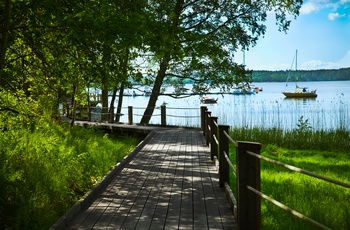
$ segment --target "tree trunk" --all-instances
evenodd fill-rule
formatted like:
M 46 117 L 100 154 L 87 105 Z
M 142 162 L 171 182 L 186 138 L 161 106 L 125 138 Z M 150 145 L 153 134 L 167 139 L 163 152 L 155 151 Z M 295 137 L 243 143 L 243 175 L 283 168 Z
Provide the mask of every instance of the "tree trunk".
M 108 87 L 105 85 L 103 85 L 102 92 L 102 106 L 101 117 L 101 121 L 108 121 L 108 114 L 109 116 L 108 111 Z
M 118 88 L 114 87 L 112 96 L 110 104 L 109 113 L 109 121 L 110 123 L 114 123 L 114 105 L 116 97 L 117 89 Z
M 154 111 L 156 104 L 160 91 L 165 75 L 170 58 L 170 54 L 166 54 L 166 55 L 160 65 L 160 66 L 152 91 L 147 107 L 140 122 L 140 123 L 145 125 L 148 124 Z
M 0 84 L 1 86 L 2 74 L 5 61 L 5 54 L 7 49 L 7 45 L 8 33 L 10 25 L 11 9 L 11 0 L 5 0 L 4 17 L 4 26 L 0 31 L 1 35 L 0 52 Z
M 70 127 L 73 127 L 75 121 L 76 115 L 76 103 L 75 96 L 77 93 L 78 88 L 75 84 L 73 87 L 72 103 L 72 118 L 70 123 Z
M 128 72 L 129 54 L 130 52 L 129 47 L 126 47 L 125 50 L 125 55 L 124 60 L 122 60 L 121 65 L 121 69 L 123 76 L 120 78 L 123 79 L 123 78 L 127 79 Z M 124 82 L 123 84 L 122 82 L 119 93 L 117 109 L 116 116 L 116 122 L 119 123 L 121 114 L 121 109 L 123 101 L 123 97 L 125 86 Z
M 178 27 L 180 23 L 180 16 L 183 9 L 184 1 L 185 0 L 177 0 L 174 9 L 174 15 L 172 25 L 172 29 L 170 33 L 171 44 L 168 46 L 166 51 L 160 64 L 159 70 L 157 75 L 147 107 L 140 122 L 142 124 L 149 124 L 149 122 L 154 111 L 156 104 L 160 91 L 168 66 L 169 63 L 171 59 L 171 52 L 172 52 L 175 39 L 176 35 L 176 30 Z
M 116 123 L 119 123 L 120 122 L 121 110 L 123 98 L 124 90 L 124 84 L 122 84 L 119 91 L 118 103 L 117 107 L 116 116 Z

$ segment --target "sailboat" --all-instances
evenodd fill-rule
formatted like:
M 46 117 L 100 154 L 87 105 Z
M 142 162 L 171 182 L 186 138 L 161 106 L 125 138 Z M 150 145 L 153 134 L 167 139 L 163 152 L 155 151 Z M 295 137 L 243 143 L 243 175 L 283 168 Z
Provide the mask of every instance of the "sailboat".
M 302 87 L 297 85 L 297 83 L 296 82 L 296 87 L 294 92 L 281 92 L 286 96 L 284 97 L 293 98 L 312 98 L 317 97 L 316 90 L 309 91 L 308 87 Z M 297 51 L 296 49 L 295 60 L 295 79 L 298 79 L 296 78 L 297 66 Z

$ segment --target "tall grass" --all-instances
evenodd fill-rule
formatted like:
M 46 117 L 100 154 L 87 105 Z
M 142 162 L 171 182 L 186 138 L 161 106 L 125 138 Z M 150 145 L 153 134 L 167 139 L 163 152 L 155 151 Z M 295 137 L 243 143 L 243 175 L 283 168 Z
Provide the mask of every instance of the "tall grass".
M 316 131 L 312 131 L 307 128 L 307 124 L 300 122 L 301 126 L 291 131 L 283 131 L 276 129 L 251 129 L 245 128 L 232 130 L 231 135 L 234 140 L 251 141 L 261 142 L 263 146 L 261 153 L 264 156 L 325 176 L 345 182 L 350 184 L 350 133 L 342 130 L 331 130 L 327 132 Z M 282 167 L 261 161 L 261 182 L 262 192 L 286 205 L 311 218 L 333 229 L 350 229 L 350 190 L 346 188 L 329 183 L 298 173 L 292 172 Z M 262 211 L 263 229 L 297 229 L 299 230 L 318 229 L 302 220 L 301 220 L 286 212 L 265 200 L 262 200 Z M 230 150 L 231 154 L 230 157 L 233 163 L 235 163 L 235 150 L 233 145 Z M 235 176 L 231 175 L 231 186 L 235 191 Z
M 321 130 L 338 129 L 350 131 L 350 110 L 349 103 L 344 102 L 341 98 L 336 99 L 332 102 L 318 101 L 318 100 L 311 103 L 305 102 L 302 100 L 270 100 L 261 101 L 253 99 L 250 97 L 236 97 L 234 101 L 223 102 L 223 104 L 219 103 L 217 107 L 209 107 L 209 110 L 213 112 L 212 114 L 218 117 L 221 124 L 226 124 L 232 127 L 238 127 L 259 128 L 266 129 L 274 127 L 281 130 L 289 130 L 296 126 L 300 117 L 303 117 L 308 120 L 313 130 Z
M 66 125 L 48 121 L 41 121 L 37 123 L 33 122 L 30 129 L 25 128 L 9 129 L 0 134 L 0 225 L 2 229 L 47 229 L 61 216 L 84 194 L 93 186 L 119 161 L 137 145 L 137 139 L 126 137 L 112 138 L 107 135 L 95 130 L 77 127 L 70 129 Z
M 242 127 L 244 128 L 232 128 L 232 137 L 237 140 L 247 140 L 257 142 L 264 144 L 275 144 L 275 145 L 291 149 L 308 150 L 308 149 L 321 150 L 336 152 L 341 151 L 346 152 L 350 152 L 350 131 L 342 130 L 330 130 L 326 131 L 322 130 L 321 131 L 305 130 L 293 129 L 295 130 L 283 130 L 275 128 L 268 129 L 254 128 Z

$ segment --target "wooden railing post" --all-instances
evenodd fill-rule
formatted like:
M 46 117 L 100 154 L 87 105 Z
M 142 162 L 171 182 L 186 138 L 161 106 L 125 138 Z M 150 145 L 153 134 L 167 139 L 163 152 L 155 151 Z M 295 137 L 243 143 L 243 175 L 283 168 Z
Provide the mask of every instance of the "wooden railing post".
M 225 125 L 219 125 L 219 183 L 220 187 L 224 187 L 225 182 L 229 184 L 229 166 L 224 154 L 227 154 L 229 157 L 229 141 L 227 137 L 224 133 L 224 132 L 228 133 L 229 131 L 229 126 Z
M 210 120 L 211 112 L 210 111 L 206 111 L 205 114 L 205 133 L 206 141 L 206 145 L 209 145 L 210 137 L 210 129 L 209 131 Z
M 238 141 L 236 145 L 236 154 L 237 176 L 237 201 L 238 199 L 237 211 L 238 229 L 248 229 L 261 230 L 261 198 L 252 192 L 248 190 L 246 186 L 248 185 L 254 188 L 259 191 L 261 191 L 260 180 L 260 159 L 247 154 L 247 151 L 254 152 L 252 153 L 260 154 L 261 147 L 261 143 Z
M 166 107 L 167 106 L 163 105 L 159 108 L 161 108 L 161 126 L 166 126 Z
M 217 117 L 210 117 L 210 127 L 211 131 L 210 140 L 211 158 L 212 162 L 213 161 L 215 156 L 218 157 L 218 147 L 216 142 L 214 138 L 215 138 L 215 135 L 218 140 L 218 135 L 217 128 L 216 123 L 217 125 Z
M 133 123 L 133 106 L 128 106 L 128 121 L 129 125 L 132 125 Z
M 205 125 L 205 114 L 206 116 L 205 112 L 208 110 L 206 106 L 202 106 L 200 107 L 201 115 L 201 128 L 203 132 L 203 135 L 205 135 L 205 130 L 206 132 Z
M 89 104 L 87 107 L 87 120 L 90 121 L 91 121 L 91 107 Z

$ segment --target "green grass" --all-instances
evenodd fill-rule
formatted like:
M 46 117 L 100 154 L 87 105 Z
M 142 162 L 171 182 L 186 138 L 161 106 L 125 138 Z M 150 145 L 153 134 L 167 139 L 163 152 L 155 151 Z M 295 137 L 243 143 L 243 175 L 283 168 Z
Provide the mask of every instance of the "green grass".
M 350 153 L 349 142 L 350 144 L 349 132 L 341 131 L 317 132 L 311 132 L 307 131 L 302 133 L 296 131 L 284 132 L 275 129 L 265 130 L 251 129 L 253 130 L 243 129 L 239 130 L 234 130 L 231 134 L 234 140 L 258 141 L 263 144 L 262 155 L 315 173 L 321 175 L 345 182 L 350 183 Z M 312 219 L 333 229 L 350 229 L 350 189 L 336 185 L 292 171 L 286 169 L 280 166 L 273 165 L 261 160 L 261 182 L 262 192 Z M 262 225 L 263 229 L 293 229 L 304 230 L 317 228 L 306 222 L 297 218 L 277 207 L 269 202 L 262 199 Z M 231 145 L 230 152 L 230 158 L 235 164 L 235 149 Z M 235 177 L 231 175 L 231 186 L 235 191 Z M 312 142 L 319 143 L 320 139 L 326 143 L 323 145 L 313 145 Z M 291 137 L 287 140 L 282 140 L 286 137 Z M 344 144 L 338 147 L 339 142 Z
M 111 170 L 113 166 L 136 146 L 137 139 L 125 136 L 116 138 L 90 128 L 75 127 L 71 129 L 65 124 L 58 124 L 54 122 L 41 120 L 30 125 L 30 129 L 22 127 L 8 129 L 0 134 L 0 226 L 4 229 L 47 229 L 92 187 Z

